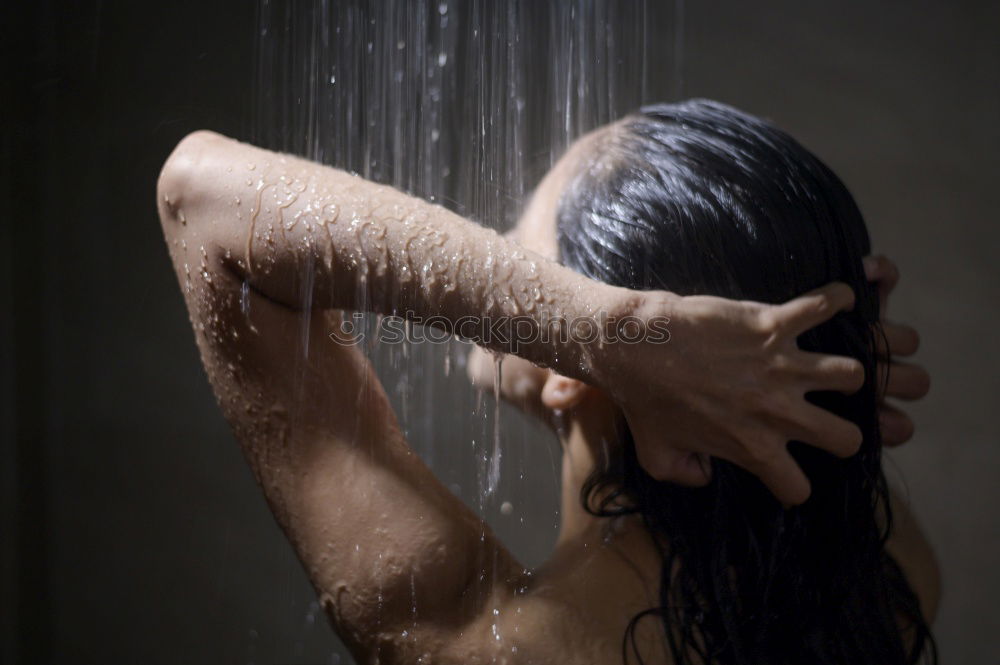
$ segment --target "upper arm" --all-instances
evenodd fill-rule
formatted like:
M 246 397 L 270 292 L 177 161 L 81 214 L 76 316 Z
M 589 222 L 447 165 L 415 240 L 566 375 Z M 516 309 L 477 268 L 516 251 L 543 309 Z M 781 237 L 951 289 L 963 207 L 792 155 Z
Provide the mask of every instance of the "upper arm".
M 184 165 L 172 158 L 159 182 L 158 200 L 166 238 L 181 283 L 204 364 L 217 397 L 278 520 L 293 543 L 340 635 L 356 650 L 401 646 L 403 629 L 412 641 L 474 616 L 484 593 L 502 593 L 518 567 L 482 521 L 435 478 L 406 442 L 381 385 L 360 349 L 331 339 L 332 311 L 295 312 L 256 293 L 226 267 L 226 254 L 236 253 L 232 239 L 243 236 L 245 221 L 213 206 L 214 197 L 187 174 L 169 172 Z

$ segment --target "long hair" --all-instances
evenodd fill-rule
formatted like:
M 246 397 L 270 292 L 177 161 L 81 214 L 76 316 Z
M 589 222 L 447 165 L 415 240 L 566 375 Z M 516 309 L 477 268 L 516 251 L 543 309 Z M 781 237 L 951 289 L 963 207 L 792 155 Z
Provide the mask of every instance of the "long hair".
M 621 121 L 598 140 L 589 159 L 563 193 L 557 215 L 560 261 L 589 277 L 619 286 L 780 303 L 836 279 L 848 283 L 856 293 L 856 306 L 798 338 L 802 349 L 854 357 L 865 365 L 866 384 L 855 394 L 809 393 L 808 400 L 858 424 L 864 436 L 860 452 L 846 460 L 794 441 L 789 450 L 811 480 L 812 495 L 804 505 L 785 510 L 755 476 L 731 463 L 713 458 L 711 483 L 699 489 L 654 480 L 639 465 L 630 433 L 624 432 L 621 457 L 608 468 L 597 469 L 584 485 L 581 498 L 589 512 L 601 516 L 639 513 L 662 556 L 659 604 L 633 618 L 623 639 L 623 660 L 639 655 L 634 637 L 638 622 L 659 619 L 675 664 L 765 665 L 899 665 L 919 662 L 923 654 L 936 663 L 934 643 L 914 593 L 884 546 L 891 526 L 887 483 L 881 467 L 881 444 L 877 418 L 876 336 L 880 334 L 877 293 L 864 277 L 862 258 L 871 247 L 862 215 L 843 183 L 821 161 L 786 134 L 762 120 L 714 101 L 646 106 Z

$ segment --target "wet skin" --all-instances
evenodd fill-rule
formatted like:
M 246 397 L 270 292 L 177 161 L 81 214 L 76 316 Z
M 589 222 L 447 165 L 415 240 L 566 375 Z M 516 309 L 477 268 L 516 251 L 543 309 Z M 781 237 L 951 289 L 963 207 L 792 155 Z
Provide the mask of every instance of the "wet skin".
M 609 453 L 618 428 L 627 422 L 636 434 L 644 466 L 660 477 L 690 484 L 705 483 L 697 457 L 714 453 L 750 467 L 789 504 L 806 499 L 809 484 L 780 452 L 788 439 L 804 437 L 774 425 L 764 404 L 734 421 L 753 423 L 741 430 L 717 417 L 744 408 L 745 397 L 699 379 L 699 363 L 722 352 L 683 341 L 714 336 L 725 340 L 731 375 L 798 406 L 814 437 L 804 439 L 844 456 L 856 449 L 851 424 L 806 409 L 802 393 L 820 387 L 850 391 L 861 385 L 856 366 L 846 359 L 796 352 L 794 336 L 850 304 L 851 295 L 836 285 L 782 306 L 627 291 L 587 280 L 554 262 L 554 207 L 562 188 L 600 133 L 581 139 L 539 187 L 512 238 L 503 238 L 444 210 L 342 172 L 202 132 L 185 139 L 166 162 L 157 188 L 158 205 L 167 243 L 185 297 L 201 355 L 216 396 L 280 524 L 297 550 L 335 627 L 361 663 L 617 663 L 626 624 L 636 613 L 655 604 L 660 562 L 643 528 L 628 518 L 608 527 L 578 506 L 580 482 Z M 556 410 L 563 418 L 563 522 L 558 544 L 550 560 L 536 571 L 525 570 L 484 524 L 440 483 L 407 445 L 376 376 L 359 348 L 330 339 L 341 309 L 417 313 L 450 330 L 464 317 L 578 317 L 603 311 L 618 315 L 670 315 L 678 344 L 629 348 L 630 354 L 574 344 L 524 344 L 504 367 L 504 394 L 549 421 Z M 936 592 L 933 559 L 914 523 L 903 510 L 894 537 L 902 564 L 922 599 L 933 605 Z M 687 428 L 715 447 L 699 450 L 669 447 L 647 431 L 672 407 L 678 431 Z M 648 663 L 667 662 L 654 621 L 638 631 Z M 766 372 L 769 363 L 794 363 L 797 373 Z M 919 375 L 895 393 L 919 397 Z M 491 351 L 514 351 L 501 341 L 489 340 Z M 484 333 L 474 325 L 460 331 L 473 339 Z M 672 384 L 657 378 L 668 370 Z

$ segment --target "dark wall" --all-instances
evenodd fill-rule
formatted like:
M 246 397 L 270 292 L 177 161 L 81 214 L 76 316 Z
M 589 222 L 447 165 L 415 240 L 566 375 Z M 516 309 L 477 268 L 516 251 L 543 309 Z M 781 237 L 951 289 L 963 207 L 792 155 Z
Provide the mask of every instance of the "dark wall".
M 17 442 L 16 457 L 19 523 L 3 547 L 16 546 L 16 602 L 4 597 L 3 606 L 18 609 L 6 617 L 2 662 L 107 663 L 290 662 L 313 641 L 331 642 L 326 626 L 307 627 L 307 586 L 217 411 L 203 374 L 155 215 L 155 177 L 170 148 L 186 133 L 203 126 L 233 135 L 246 134 L 254 64 L 255 2 L 47 2 L 6 8 L 17 15 L 5 23 L 21 53 L 14 71 L 21 85 L 13 102 L 11 169 L 15 212 L 3 224 L 11 239 Z
M 40 1 L 4 5 L 4 159 L 0 167 L 5 198 L 0 254 L 7 275 L 0 296 L 0 357 L 3 362 L 0 471 L 0 662 L 327 663 L 339 653 L 294 556 L 269 515 L 204 379 L 155 215 L 154 178 L 171 147 L 188 131 L 205 126 L 234 136 L 248 136 L 256 28 L 253 2 Z M 915 441 L 892 455 L 943 563 L 946 587 L 938 630 L 945 663 L 991 663 L 999 622 L 992 605 L 1000 593 L 999 443 L 995 418 L 1000 356 L 992 348 L 1000 281 L 994 255 L 1000 242 L 993 204 L 1000 146 L 999 11 L 988 3 L 820 3 L 719 1 L 684 3 L 680 94 L 713 97 L 771 118 L 824 158 L 852 189 L 867 217 L 876 247 L 894 257 L 905 274 L 890 313 L 922 330 L 921 359 L 934 374 L 933 393 L 912 409 L 919 430 Z M 665 98 L 678 94 L 672 39 L 674 7 L 658 15 L 663 67 L 653 86 Z M 551 525 L 542 520 L 527 531 L 499 525 L 536 556 L 551 539 Z M 532 428 L 513 420 L 509 434 L 523 447 Z M 550 466 L 549 451 L 541 444 L 523 455 Z M 551 511 L 555 493 L 539 486 L 536 499 Z M 447 438 L 462 442 L 470 430 L 449 424 Z M 429 404 L 446 423 L 454 403 Z M 454 479 L 469 465 L 444 460 Z

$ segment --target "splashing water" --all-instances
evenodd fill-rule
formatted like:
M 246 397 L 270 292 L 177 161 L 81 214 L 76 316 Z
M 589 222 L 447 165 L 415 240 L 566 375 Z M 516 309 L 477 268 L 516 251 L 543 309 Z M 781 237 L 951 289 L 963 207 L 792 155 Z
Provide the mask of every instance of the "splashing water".
M 259 0 L 257 58 L 251 141 L 264 147 L 303 155 L 437 203 L 501 232 L 513 225 L 531 189 L 576 136 L 619 117 L 650 100 L 650 26 L 655 2 L 608 0 L 406 0 L 314 0 L 297 4 Z M 382 317 L 363 316 L 368 355 L 393 401 L 401 426 L 415 449 L 449 487 L 475 489 L 462 497 L 483 514 L 523 561 L 539 560 L 539 552 L 517 550 L 543 532 L 550 542 L 558 522 L 558 461 L 535 427 L 516 414 L 500 418 L 501 359 L 496 359 L 493 401 L 475 397 L 463 375 L 466 353 L 465 342 L 379 344 Z M 674 31 L 674 94 L 680 94 L 680 25 Z M 305 277 L 302 299 L 308 303 L 313 280 Z M 420 336 L 407 325 L 405 338 Z M 527 500 L 528 495 L 547 497 L 545 502 Z M 519 439 L 522 445 L 505 448 L 506 442 Z M 472 440 L 473 456 L 465 455 Z

